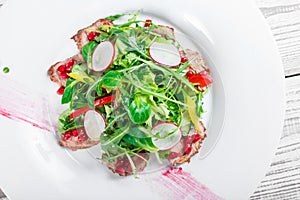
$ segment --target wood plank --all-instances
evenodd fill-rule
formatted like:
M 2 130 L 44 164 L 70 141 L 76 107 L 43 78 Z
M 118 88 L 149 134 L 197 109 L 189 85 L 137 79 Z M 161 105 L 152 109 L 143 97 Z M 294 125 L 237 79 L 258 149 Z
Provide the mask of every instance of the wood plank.
M 250 200 L 265 199 L 300 199 L 300 76 L 292 77 L 293 78 L 286 79 L 286 109 L 285 120 L 283 129 L 283 133 L 276 152 L 272 162 L 270 168 L 265 177 L 262 181 L 260 185 L 251 197 Z
M 278 46 L 278 49 L 281 55 L 286 77 L 289 77 L 300 74 L 300 11 L 300 0 L 292 0 L 288 2 L 285 0 L 257 0 L 257 3 L 261 11 L 266 18 L 269 25 L 272 31 Z

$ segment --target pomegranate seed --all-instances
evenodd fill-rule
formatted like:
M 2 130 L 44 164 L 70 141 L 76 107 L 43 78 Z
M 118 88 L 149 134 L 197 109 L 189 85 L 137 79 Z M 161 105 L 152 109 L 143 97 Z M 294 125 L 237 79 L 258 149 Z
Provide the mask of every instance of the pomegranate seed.
M 176 152 L 170 152 L 168 156 L 169 161 L 170 160 L 176 158 L 180 156 L 180 153 Z
M 62 72 L 61 74 L 60 72 L 60 77 L 64 79 L 67 79 L 68 77 L 67 72 Z
M 65 65 L 65 71 L 69 73 L 72 71 L 72 68 L 74 64 L 74 60 L 72 59 L 68 61 Z
M 83 142 L 87 140 L 88 138 L 89 137 L 85 134 L 81 135 L 78 136 L 78 141 L 81 142 Z
M 189 154 L 190 153 L 192 149 L 191 145 L 187 145 L 185 149 L 184 154 Z
M 195 74 L 193 70 L 192 72 L 191 70 L 187 72 L 185 76 L 188 78 L 189 77 Z
M 184 63 L 188 61 L 188 58 L 186 57 L 181 57 L 181 63 Z
M 152 22 L 152 20 L 151 19 L 147 19 L 145 22 L 144 27 L 148 27 L 151 26 Z
M 191 145 L 192 141 L 193 143 L 193 137 L 195 136 L 186 136 L 184 139 L 183 144 L 184 142 L 184 146 Z
M 120 167 L 115 170 L 116 172 L 116 173 L 120 174 L 124 174 L 125 173 L 125 169 L 122 167 Z
M 70 131 L 68 131 L 64 133 L 64 140 L 67 140 L 72 136 Z
M 59 95 L 62 95 L 64 92 L 65 87 L 61 86 L 57 91 L 58 96 Z
M 194 135 L 193 143 L 194 143 L 200 140 L 201 138 L 202 140 L 202 136 L 199 134 L 195 134 L 197 135 Z
M 66 68 L 66 66 L 64 65 L 60 65 L 57 70 L 60 74 L 61 73 L 65 72 Z
M 74 129 L 70 132 L 72 132 L 72 136 L 77 137 L 78 136 L 78 132 L 77 129 Z
M 88 40 L 93 41 L 95 40 L 95 37 L 100 35 L 100 33 L 96 32 L 90 32 L 88 35 Z

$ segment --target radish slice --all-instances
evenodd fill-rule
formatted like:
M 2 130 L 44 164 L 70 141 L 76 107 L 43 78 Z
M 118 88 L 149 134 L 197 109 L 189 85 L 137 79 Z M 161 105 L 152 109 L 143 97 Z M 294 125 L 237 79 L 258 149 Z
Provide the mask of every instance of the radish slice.
M 93 110 L 90 110 L 86 112 L 84 119 L 84 126 L 86 133 L 90 139 L 99 139 L 102 132 L 104 132 L 106 124 L 104 119 L 102 115 L 99 113 Z
M 173 123 L 169 122 L 162 122 L 153 126 L 151 133 L 154 135 L 158 134 L 161 139 L 152 138 L 152 141 L 155 146 L 161 150 L 166 150 L 171 148 L 177 144 L 180 140 L 182 135 L 181 129 L 179 129 L 177 125 Z M 168 136 L 166 135 L 171 134 Z
M 176 46 L 175 46 L 171 44 L 160 43 L 158 42 L 153 42 L 149 49 L 149 54 L 152 60 L 157 63 L 160 64 L 171 67 L 177 66 L 180 64 L 181 60 L 180 54 L 179 51 Z
M 95 49 L 92 56 L 92 69 L 95 71 L 103 71 L 110 67 L 114 59 L 115 55 L 115 49 L 114 44 L 113 44 L 109 41 L 104 41 L 100 43 Z

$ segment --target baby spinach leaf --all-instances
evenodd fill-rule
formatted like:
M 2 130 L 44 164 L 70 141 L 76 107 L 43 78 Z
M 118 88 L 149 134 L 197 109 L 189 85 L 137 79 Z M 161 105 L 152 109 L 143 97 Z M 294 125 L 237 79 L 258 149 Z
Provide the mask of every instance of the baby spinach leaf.
M 115 71 L 111 71 L 109 72 L 103 76 L 102 80 L 102 84 L 103 84 L 105 88 L 112 89 L 116 88 L 119 84 L 119 83 L 122 78 L 122 73 Z
M 141 124 L 147 121 L 150 116 L 151 112 L 151 108 L 150 106 L 144 98 L 140 96 L 136 96 L 134 100 L 131 103 L 129 107 L 129 116 L 133 123 L 137 124 Z

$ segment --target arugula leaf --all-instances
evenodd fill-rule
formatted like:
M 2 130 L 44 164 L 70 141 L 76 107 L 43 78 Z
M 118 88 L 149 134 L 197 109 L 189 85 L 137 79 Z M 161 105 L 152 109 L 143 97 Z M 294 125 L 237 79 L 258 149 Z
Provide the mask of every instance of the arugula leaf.
M 117 14 L 115 15 L 109 16 L 104 19 L 111 21 L 114 21 L 120 18 L 121 17 L 127 15 L 125 14 Z
M 129 116 L 133 123 L 137 124 L 141 124 L 147 121 L 150 116 L 151 112 L 151 108 L 145 99 L 146 98 L 144 98 L 140 96 L 136 96 L 134 100 L 131 103 L 129 107 Z
M 115 71 L 109 71 L 108 73 L 104 75 L 102 79 L 102 83 L 105 88 L 112 89 L 116 88 L 119 84 L 120 80 L 121 80 L 123 75 L 122 74 L 122 73 Z
M 126 135 L 121 139 L 123 140 L 127 143 L 131 144 L 137 147 L 141 147 L 139 148 L 144 149 L 147 151 L 152 152 L 157 152 L 159 149 L 152 143 L 152 139 L 150 137 L 146 138 L 139 138 L 126 134 L 128 135 Z
M 61 133 L 65 133 L 67 131 L 83 127 L 82 123 L 81 122 L 82 119 L 80 118 L 70 120 L 70 118 L 69 117 L 71 112 L 70 109 L 68 109 L 66 110 L 60 114 L 58 121 L 58 132 Z

